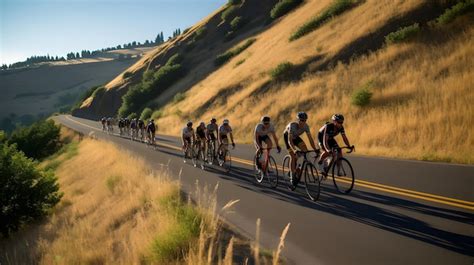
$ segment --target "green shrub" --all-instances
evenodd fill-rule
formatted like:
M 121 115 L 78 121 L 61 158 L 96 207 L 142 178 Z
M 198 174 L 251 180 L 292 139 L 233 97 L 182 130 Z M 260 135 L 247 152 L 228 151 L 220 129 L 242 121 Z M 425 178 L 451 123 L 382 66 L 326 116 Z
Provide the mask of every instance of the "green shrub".
M 396 31 L 391 33 L 386 36 L 385 35 L 385 40 L 386 44 L 393 44 L 403 42 L 408 40 L 413 37 L 420 32 L 420 28 L 418 23 L 414 24 L 406 27 L 400 28 Z
M 153 77 L 153 71 L 151 70 L 146 70 L 143 74 L 143 79 L 144 81 L 148 81 L 152 79 Z
M 176 94 L 175 95 L 173 99 L 173 104 L 175 104 L 185 99 L 185 97 L 186 97 L 184 93 L 179 92 Z
M 237 11 L 239 7 L 235 5 L 230 5 L 222 12 L 221 17 L 223 21 L 228 21 Z
M 455 5 L 450 8 L 446 9 L 445 12 L 436 19 L 436 23 L 439 24 L 447 24 L 454 20 L 457 17 L 466 13 L 470 12 L 474 10 L 474 0 L 467 0 L 463 1 L 460 1 Z
M 166 64 L 167 65 L 169 66 L 176 65 L 182 62 L 183 58 L 179 53 L 177 53 L 175 54 L 169 58 Z
M 368 86 L 366 86 L 362 88 L 355 91 L 352 95 L 351 103 L 356 106 L 362 107 L 367 105 L 370 103 L 373 93 L 369 90 Z
M 30 126 L 17 129 L 12 133 L 8 141 L 9 144 L 16 144 L 18 149 L 22 151 L 27 156 L 39 160 L 51 155 L 60 149 L 60 127 L 55 125 L 52 120 L 46 121 L 42 120 L 35 123 Z
M 303 0 L 280 0 L 279 2 L 275 4 L 270 13 L 270 18 L 275 19 L 282 16 L 286 14 L 303 2 Z
M 119 110 L 119 115 L 123 117 L 126 116 L 135 111 L 139 111 L 149 100 L 156 97 L 183 76 L 184 76 L 185 72 L 183 68 L 180 64 L 173 64 L 176 59 L 170 58 L 167 64 L 158 69 L 150 80 L 144 80 L 139 84 L 132 86 L 122 98 L 122 104 Z
M 131 120 L 132 119 L 134 119 L 138 117 L 138 115 L 134 112 L 132 113 L 131 113 L 126 117 Z
M 214 61 L 215 66 L 219 66 L 225 63 L 231 59 L 233 57 L 234 57 L 239 54 L 253 44 L 256 40 L 255 38 L 251 38 L 253 39 L 249 39 L 242 45 L 233 49 L 229 50 L 222 54 L 218 55 Z
M 207 27 L 205 26 L 201 26 L 203 27 L 198 28 L 195 33 L 193 40 L 196 41 L 202 39 L 207 33 Z
M 59 191 L 59 187 L 57 180 L 52 171 L 42 171 L 37 169 L 37 164 L 16 149 L 14 145 L 9 145 L 5 143 L 0 143 L 0 200 L 1 204 L 0 213 L 0 232 L 5 238 L 12 232 L 16 231 L 23 225 L 31 221 L 36 220 L 47 214 L 61 199 L 62 195 Z
M 244 63 L 246 59 L 241 59 L 243 60 L 238 60 L 240 61 L 236 62 L 235 67 L 240 65 Z
M 273 81 L 274 80 L 285 80 L 291 78 L 292 73 L 294 68 L 294 66 L 292 63 L 288 62 L 285 62 L 281 63 L 276 67 L 270 71 L 270 75 Z
M 123 73 L 123 78 L 128 78 L 132 76 L 134 74 L 132 72 L 128 71 L 127 71 Z
M 162 117 L 163 117 L 164 114 L 162 110 L 157 110 L 153 112 L 151 116 L 152 119 L 158 119 Z
M 85 91 L 80 98 L 73 106 L 71 109 L 71 111 L 75 111 L 74 110 L 79 108 L 86 99 L 92 96 L 97 89 L 101 87 L 102 86 L 94 86 Z
M 101 87 L 97 87 L 92 94 L 91 97 L 95 98 L 100 95 L 102 95 L 105 91 L 105 87 L 103 86 L 99 86 Z
M 161 207 L 163 207 L 167 214 L 174 217 L 175 221 L 171 227 L 166 233 L 162 233 L 153 240 L 151 248 L 152 252 L 152 258 L 159 263 L 165 263 L 183 258 L 183 254 L 189 248 L 192 241 L 198 238 L 200 231 L 200 226 L 202 221 L 202 217 L 200 214 L 192 205 L 183 203 L 177 194 L 161 200 L 160 202 Z
M 144 120 L 148 120 L 151 116 L 153 112 L 151 108 L 145 108 L 142 112 L 140 116 L 140 119 L 146 121 Z
M 230 23 L 231 27 L 234 31 L 240 29 L 245 23 L 244 19 L 240 16 L 238 16 L 234 18 Z
M 323 24 L 330 20 L 332 18 L 355 6 L 355 0 L 335 0 L 328 8 L 323 11 L 320 15 L 313 18 L 309 21 L 297 29 L 297 31 L 292 34 L 289 39 L 291 42 L 315 30 Z

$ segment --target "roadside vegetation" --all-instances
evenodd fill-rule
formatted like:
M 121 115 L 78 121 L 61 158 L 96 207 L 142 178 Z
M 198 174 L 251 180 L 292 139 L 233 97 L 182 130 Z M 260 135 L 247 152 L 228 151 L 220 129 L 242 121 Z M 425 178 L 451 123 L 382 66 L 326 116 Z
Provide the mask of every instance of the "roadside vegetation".
M 331 19 L 344 12 L 348 10 L 356 5 L 356 1 L 352 0 L 335 0 L 331 5 L 320 14 L 301 26 L 290 36 L 289 41 L 293 41 L 300 38 L 309 33 L 315 30 L 325 23 Z
M 281 0 L 275 4 L 270 13 L 270 17 L 273 19 L 283 16 L 295 8 L 303 2 L 303 0 Z
M 269 73 L 273 81 L 283 81 L 288 79 L 291 78 L 295 65 L 289 62 L 282 62 L 276 67 L 272 69 Z
M 251 38 L 253 39 L 249 39 L 242 44 L 242 45 L 235 48 L 229 50 L 222 54 L 218 55 L 214 61 L 214 64 L 217 66 L 223 65 L 231 59 L 239 54 L 245 50 L 253 44 L 256 40 L 255 38 Z
M 394 44 L 407 41 L 415 36 L 420 32 L 420 28 L 418 23 L 405 27 L 403 27 L 396 31 L 389 34 L 385 37 L 385 40 L 386 44 Z
M 139 84 L 132 86 L 122 98 L 122 104 L 119 110 L 119 115 L 125 117 L 134 112 L 140 113 L 146 103 L 157 96 L 185 75 L 184 67 L 180 64 L 183 58 L 180 54 L 176 54 L 168 59 L 167 63 L 156 71 L 152 71 L 150 70 L 144 73 L 144 78 Z
M 77 154 L 62 162 L 55 171 L 63 194 L 61 202 L 51 210 L 54 214 L 42 222 L 0 240 L 0 258 L 12 264 L 52 264 L 56 263 L 69 264 L 222 264 L 233 264 L 236 257 L 254 264 L 280 264 L 280 254 L 289 225 L 284 229 L 280 245 L 273 253 L 259 248 L 257 242 L 251 242 L 233 232 L 220 222 L 218 214 L 229 210 L 239 201 L 231 201 L 221 209 L 217 209 L 216 196 L 219 187 L 210 188 L 197 186 L 191 195 L 195 203 L 182 196 L 179 183 L 171 179 L 166 171 L 156 172 L 150 169 L 146 162 L 127 152 L 119 149 L 114 144 L 90 139 L 85 139 L 78 144 Z
M 446 9 L 446 11 L 436 19 L 436 23 L 439 24 L 447 24 L 451 22 L 456 18 L 460 16 L 469 12 L 473 12 L 474 10 L 474 0 L 461 0 L 456 4 L 450 8 Z

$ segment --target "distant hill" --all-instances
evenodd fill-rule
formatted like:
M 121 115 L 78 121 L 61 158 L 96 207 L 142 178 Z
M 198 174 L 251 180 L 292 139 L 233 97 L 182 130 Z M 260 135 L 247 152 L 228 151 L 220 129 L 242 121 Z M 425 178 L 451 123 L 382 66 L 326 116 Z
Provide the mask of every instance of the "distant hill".
M 335 113 L 343 113 L 346 117 L 346 128 L 351 142 L 357 145 L 359 154 L 474 163 L 474 117 L 472 88 L 474 67 L 473 55 L 474 21 L 472 1 L 395 0 L 391 1 L 365 0 L 324 0 L 318 1 L 234 0 L 217 10 L 182 34 L 146 55 L 127 70 L 128 75 L 120 75 L 107 84 L 105 93 L 86 100 L 73 115 L 94 118 L 104 115 L 139 113 L 147 106 L 154 111 L 161 132 L 176 135 L 186 120 L 207 121 L 210 117 L 229 118 L 239 141 L 252 142 L 252 130 L 262 114 L 270 114 L 280 133 L 298 110 L 309 112 L 309 123 L 313 134 Z M 270 11 L 278 9 L 286 12 Z
M 0 71 L 0 94 L 0 129 L 10 129 L 15 123 L 28 124 L 39 118 L 46 117 L 52 113 L 60 110 L 69 111 L 73 103 L 77 101 L 86 90 L 94 86 L 105 84 L 138 60 L 144 54 L 154 48 L 138 48 L 136 49 L 127 49 L 105 52 L 102 57 L 66 61 L 62 62 L 41 63 L 32 67 Z M 128 59 L 118 59 L 120 54 L 129 54 Z

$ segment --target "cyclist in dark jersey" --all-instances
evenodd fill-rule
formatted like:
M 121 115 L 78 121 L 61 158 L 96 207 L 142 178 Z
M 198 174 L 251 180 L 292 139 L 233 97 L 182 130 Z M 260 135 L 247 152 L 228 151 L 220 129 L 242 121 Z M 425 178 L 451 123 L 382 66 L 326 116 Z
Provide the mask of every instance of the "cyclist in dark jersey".
M 155 144 L 155 140 L 156 126 L 153 119 L 151 119 L 147 125 L 146 128 L 148 141 L 149 143 L 154 145 Z
M 216 153 L 217 145 L 216 146 L 217 133 L 218 129 L 217 120 L 214 118 L 212 118 L 206 128 L 206 137 L 208 141 L 208 146 L 210 146 L 209 142 L 210 144 L 211 140 L 214 144 L 214 153 Z
M 106 117 L 104 117 L 101 119 L 102 129 L 104 132 L 106 129 Z
M 206 133 L 207 129 L 205 123 L 201 121 L 199 125 L 199 126 L 196 127 L 195 134 L 196 144 L 199 145 L 199 149 L 202 150 L 203 154 L 206 154 Z
M 141 141 L 143 141 L 145 137 L 145 125 L 143 120 L 139 119 L 138 122 L 138 130 L 140 131 L 140 135 Z
M 332 123 L 327 122 L 326 124 L 321 127 L 319 131 L 317 136 L 319 143 L 319 145 L 323 151 L 321 155 L 318 163 L 321 165 L 325 158 L 330 154 L 331 149 L 339 146 L 334 138 L 340 133 L 345 144 L 349 147 L 351 146 L 347 137 L 343 126 L 344 118 L 343 114 L 334 114 L 331 119 L 332 119 Z

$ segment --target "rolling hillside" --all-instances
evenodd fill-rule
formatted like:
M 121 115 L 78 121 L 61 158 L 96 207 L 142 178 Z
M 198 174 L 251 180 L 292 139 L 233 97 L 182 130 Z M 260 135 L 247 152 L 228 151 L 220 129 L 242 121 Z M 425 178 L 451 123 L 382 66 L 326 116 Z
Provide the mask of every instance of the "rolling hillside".
M 3 124 L 5 117 L 15 123 L 20 123 L 27 124 L 38 118 L 48 116 L 52 113 L 61 109 L 69 110 L 72 104 L 76 102 L 85 91 L 91 87 L 104 84 L 112 79 L 118 74 L 126 69 L 136 61 L 140 55 L 150 50 L 150 48 L 141 48 L 137 49 L 121 50 L 102 53 L 102 57 L 63 61 L 65 62 L 61 62 L 43 63 L 27 68 L 7 70 L 0 73 L 0 82 L 1 86 L 0 91 L 2 95 L 0 99 L 0 120 Z M 121 60 L 117 60 L 118 53 L 127 54 L 135 58 Z M 7 129 L 1 125 L 0 129 Z
M 346 129 L 349 138 L 361 154 L 468 163 L 474 163 L 474 120 L 472 103 L 474 99 L 473 84 L 474 56 L 472 1 L 466 1 L 466 13 L 443 23 L 438 18 L 458 1 L 431 1 L 425 0 L 393 1 L 347 1 L 341 0 L 305 1 L 290 12 L 274 20 L 270 20 L 270 11 L 278 1 L 265 1 L 247 0 L 224 6 L 176 38 L 166 43 L 144 57 L 127 70 L 128 75 L 120 75 L 106 85 L 106 92 L 94 98 L 88 98 L 74 115 L 93 118 L 105 115 L 116 115 L 122 105 L 121 114 L 139 113 L 147 106 L 153 109 L 161 132 L 176 135 L 186 120 L 209 120 L 213 115 L 219 119 L 229 118 L 239 141 L 250 142 L 252 129 L 262 114 L 273 116 L 278 131 L 282 131 L 287 122 L 293 119 L 298 110 L 310 112 L 309 123 L 313 133 L 335 112 L 346 115 Z M 160 69 L 174 66 L 181 67 L 180 75 L 164 85 L 158 81 Z M 363 107 L 352 104 L 354 92 L 365 90 L 372 94 L 371 102 Z M 135 91 L 129 98 L 137 100 L 123 107 L 122 96 Z M 393 35 L 395 40 L 386 40 L 386 36 L 404 27 L 409 27 Z M 235 26 L 237 17 L 246 23 Z M 172 56 L 178 55 L 180 60 L 176 63 Z

